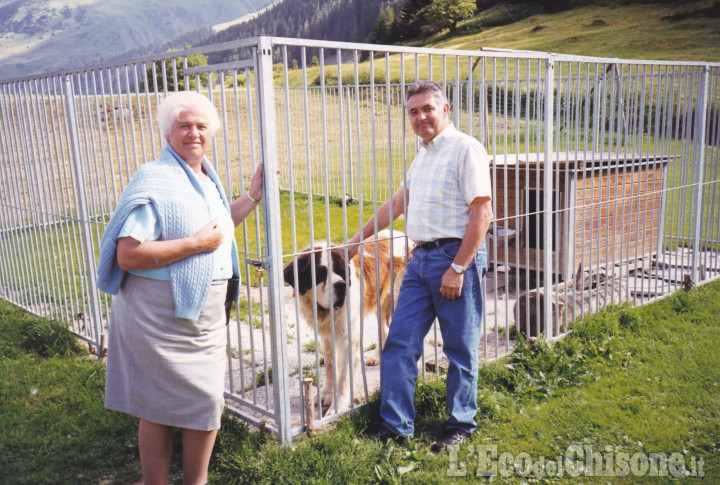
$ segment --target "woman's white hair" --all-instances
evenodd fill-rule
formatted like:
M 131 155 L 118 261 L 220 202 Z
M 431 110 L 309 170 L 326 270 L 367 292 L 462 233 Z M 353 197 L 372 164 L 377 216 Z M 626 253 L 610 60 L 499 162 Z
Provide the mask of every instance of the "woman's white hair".
M 212 102 L 205 96 L 199 93 L 190 91 L 171 92 L 160 104 L 157 113 L 157 120 L 162 137 L 167 137 L 171 132 L 173 124 L 179 117 L 181 113 L 192 112 L 201 116 L 206 122 L 208 126 L 208 131 L 210 135 L 215 135 L 220 127 L 220 119 L 216 108 Z

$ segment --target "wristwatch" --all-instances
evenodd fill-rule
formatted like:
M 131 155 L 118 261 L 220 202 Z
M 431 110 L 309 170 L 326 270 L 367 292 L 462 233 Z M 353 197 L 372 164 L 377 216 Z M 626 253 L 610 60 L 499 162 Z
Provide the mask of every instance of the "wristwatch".
M 461 265 L 460 265 L 453 262 L 451 264 L 451 268 L 458 274 L 462 274 L 465 272 L 465 268 Z

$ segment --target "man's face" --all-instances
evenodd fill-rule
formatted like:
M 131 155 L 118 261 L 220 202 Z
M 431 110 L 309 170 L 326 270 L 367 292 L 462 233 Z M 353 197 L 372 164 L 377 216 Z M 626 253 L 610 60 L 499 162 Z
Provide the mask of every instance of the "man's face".
M 197 164 L 210 147 L 212 139 L 208 131 L 208 123 L 203 117 L 196 113 L 192 112 L 181 112 L 177 120 L 173 123 L 171 131 L 167 137 L 168 142 L 178 155 L 191 166 Z
M 408 113 L 413 131 L 427 143 L 429 142 L 449 125 L 449 104 L 439 105 L 433 94 L 428 92 L 412 95 L 409 99 L 407 105 Z

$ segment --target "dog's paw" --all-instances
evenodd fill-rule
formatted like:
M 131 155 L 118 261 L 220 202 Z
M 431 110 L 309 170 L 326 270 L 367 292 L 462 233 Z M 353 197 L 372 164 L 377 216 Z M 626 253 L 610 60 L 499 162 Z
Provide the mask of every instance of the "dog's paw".
M 337 401 L 337 410 L 335 407 L 335 402 L 331 403 L 327 407 L 323 406 L 323 416 L 328 416 L 333 415 L 337 413 L 338 415 L 342 414 L 349 409 L 350 409 L 349 398 L 345 398 Z
M 374 357 L 370 357 L 366 358 L 365 363 L 366 366 L 378 366 L 380 363 L 379 358 L 376 356 L 372 356 Z
M 318 398 L 323 408 L 326 408 L 332 405 L 333 401 L 333 396 L 332 392 L 324 392 L 324 391 L 320 393 L 320 395 L 315 399 L 315 403 L 317 406 L 318 402 Z

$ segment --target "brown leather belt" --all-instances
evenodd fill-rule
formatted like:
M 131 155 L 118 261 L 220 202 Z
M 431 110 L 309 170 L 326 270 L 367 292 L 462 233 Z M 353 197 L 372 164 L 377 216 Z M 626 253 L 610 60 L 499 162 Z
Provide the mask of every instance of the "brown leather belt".
M 447 243 L 461 241 L 461 238 L 442 238 L 431 241 L 421 242 L 417 242 L 415 245 L 416 248 L 421 248 L 425 250 L 430 250 L 443 245 Z

